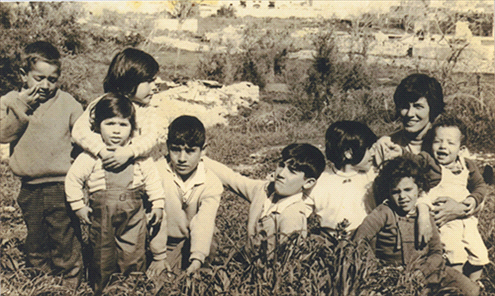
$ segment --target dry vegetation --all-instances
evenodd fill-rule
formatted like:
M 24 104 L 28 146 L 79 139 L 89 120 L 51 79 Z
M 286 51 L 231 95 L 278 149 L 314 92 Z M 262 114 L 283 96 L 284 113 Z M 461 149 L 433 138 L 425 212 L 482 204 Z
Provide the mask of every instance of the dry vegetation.
M 102 79 L 115 50 L 128 46 L 138 46 L 155 55 L 162 66 L 160 75 L 164 79 L 187 77 L 215 79 L 223 83 L 248 80 L 262 86 L 275 82 L 287 83 L 290 93 L 268 93 L 262 90 L 261 103 L 230 119 L 230 126 L 218 126 L 208 130 L 209 156 L 232 166 L 242 167 L 243 173 L 254 178 L 264 178 L 274 166 L 281 146 L 300 140 L 322 146 L 326 127 L 334 121 L 345 119 L 363 121 L 381 136 L 396 128 L 392 96 L 396 84 L 414 69 L 369 65 L 363 55 L 352 56 L 347 62 L 342 62 L 342 56 L 335 48 L 333 33 L 340 25 L 327 21 L 310 24 L 321 28 L 320 33 L 311 37 L 306 46 L 315 49 L 318 53 L 313 62 L 287 59 L 288 54 L 302 48 L 290 36 L 290 30 L 307 24 L 306 20 L 291 20 L 291 27 L 283 20 L 230 19 L 219 17 L 199 20 L 213 30 L 235 22 L 245 24 L 244 52 L 234 54 L 184 54 L 179 62 L 178 73 L 172 73 L 171 63 L 175 58 L 174 51 L 160 50 L 148 42 L 149 22 L 139 16 L 125 16 L 113 14 L 91 20 L 95 23 L 129 28 L 130 33 L 110 32 L 103 28 L 75 23 L 80 11 L 75 3 L 36 3 L 23 6 L 0 2 L 0 40 L 3 44 L 0 50 L 0 82 L 2 94 L 20 84 L 15 74 L 18 66 L 16 58 L 25 44 L 34 39 L 46 39 L 57 45 L 64 54 L 62 87 L 85 103 L 97 97 L 102 90 Z M 315 220 L 310 218 L 311 234 L 304 241 L 296 236 L 278 248 L 273 258 L 261 250 L 253 257 L 247 256 L 243 247 L 246 241 L 247 204 L 230 193 L 225 193 L 217 217 L 219 248 L 212 264 L 190 277 L 182 274 L 162 278 L 157 285 L 140 273 L 125 279 L 116 275 L 108 295 L 327 295 L 417 295 L 421 295 L 425 288 L 408 272 L 398 267 L 384 267 L 374 259 L 367 246 L 349 243 L 344 227 L 337 238 L 319 234 Z M 92 295 L 91 291 L 85 282 L 77 291 L 70 291 L 60 285 L 60 279 L 26 267 L 22 251 L 26 232 L 21 213 L 15 201 L 21 183 L 9 170 L 7 159 L 0 162 L 1 274 L 2 292 L 7 295 Z M 493 75 L 454 73 L 451 64 L 446 76 L 445 68 L 424 70 L 429 74 L 442 78 L 448 109 L 456 112 L 469 126 L 470 151 L 493 151 L 495 144 L 495 111 Z M 493 185 L 479 216 L 481 231 L 493 262 L 495 254 L 495 193 Z M 487 265 L 481 282 L 484 286 L 483 295 L 495 295 L 495 265 Z M 436 295 L 456 295 L 455 291 L 439 290 Z M 378 78 L 386 78 L 387 84 L 380 84 Z

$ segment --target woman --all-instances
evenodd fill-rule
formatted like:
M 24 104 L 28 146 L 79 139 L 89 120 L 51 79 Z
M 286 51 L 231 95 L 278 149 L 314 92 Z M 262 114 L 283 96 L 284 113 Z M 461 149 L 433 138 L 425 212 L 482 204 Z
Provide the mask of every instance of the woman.
M 440 83 L 434 78 L 424 74 L 412 74 L 401 81 L 394 94 L 394 101 L 396 108 L 396 112 L 402 123 L 402 128 L 388 136 L 384 136 L 377 141 L 375 157 L 378 164 L 384 161 L 389 150 L 396 151 L 403 149 L 414 154 L 424 151 L 431 153 L 431 146 L 433 139 L 433 132 L 431 128 L 433 122 L 444 110 L 443 92 Z M 435 208 L 433 209 L 435 221 L 439 227 L 450 221 L 463 218 L 472 215 L 477 207 L 476 203 L 467 204 L 459 203 L 449 197 L 439 197 L 435 203 Z M 419 241 L 427 242 L 431 237 L 431 230 L 426 224 L 425 228 L 419 228 Z

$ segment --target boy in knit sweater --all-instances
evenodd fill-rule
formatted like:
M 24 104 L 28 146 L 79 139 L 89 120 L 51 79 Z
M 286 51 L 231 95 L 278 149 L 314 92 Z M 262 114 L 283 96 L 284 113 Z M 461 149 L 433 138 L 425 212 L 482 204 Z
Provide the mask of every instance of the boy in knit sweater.
M 479 286 L 461 273 L 450 267 L 445 265 L 445 260 L 442 255 L 442 245 L 437 229 L 433 228 L 432 236 L 425 247 L 420 246 L 415 234 L 417 216 L 416 205 L 419 196 L 428 189 L 428 182 L 423 170 L 415 161 L 409 158 L 399 157 L 385 163 L 385 164 L 375 181 L 376 193 L 386 201 L 373 210 L 364 220 L 355 233 L 354 240 L 358 242 L 364 239 L 370 242 L 376 237 L 375 249 L 376 257 L 391 265 L 402 265 L 412 273 L 414 277 L 434 292 L 441 287 L 454 287 L 460 290 L 463 295 L 479 295 Z M 430 222 L 434 223 L 431 215 Z
M 283 149 L 281 153 L 281 159 L 274 173 L 274 181 L 254 180 L 236 173 L 225 165 L 207 158 L 205 160 L 207 168 L 211 169 L 230 190 L 250 202 L 250 206 L 248 218 L 248 243 L 250 249 L 257 248 L 265 241 L 267 242 L 267 253 L 273 251 L 276 246 L 276 236 L 280 235 L 281 240 L 292 233 L 298 232 L 305 237 L 307 231 L 306 206 L 303 200 L 303 190 L 308 190 L 315 184 L 325 167 L 325 158 L 319 149 L 309 144 L 291 144 Z
M 191 273 L 200 268 L 210 253 L 215 225 L 215 219 L 223 188 L 219 179 L 204 164 L 202 158 L 206 149 L 205 138 L 205 129 L 202 123 L 196 117 L 188 116 L 180 116 L 173 121 L 169 127 L 167 143 L 169 154 L 167 159 L 160 159 L 156 163 L 160 171 L 166 196 L 166 217 L 157 231 L 156 236 L 151 238 L 150 246 L 153 256 L 153 261 L 148 270 L 148 275 L 153 276 L 158 275 L 164 270 L 187 269 L 187 273 Z
M 71 165 L 71 130 L 75 122 L 83 111 L 81 105 L 69 94 L 58 89 L 57 82 L 60 75 L 60 54 L 54 46 L 46 42 L 39 41 L 28 45 L 25 49 L 22 68 L 20 72 L 24 86 L 21 91 L 12 91 L 0 98 L 0 143 L 11 143 L 11 156 L 9 163 L 14 173 L 21 177 L 22 185 L 17 201 L 22 210 L 28 231 L 25 246 L 27 265 L 37 267 L 54 274 L 63 274 L 67 283 L 77 285 L 82 274 L 82 259 L 80 242 L 76 236 L 76 230 L 79 226 L 78 221 L 67 206 L 64 190 L 64 182 L 65 176 Z

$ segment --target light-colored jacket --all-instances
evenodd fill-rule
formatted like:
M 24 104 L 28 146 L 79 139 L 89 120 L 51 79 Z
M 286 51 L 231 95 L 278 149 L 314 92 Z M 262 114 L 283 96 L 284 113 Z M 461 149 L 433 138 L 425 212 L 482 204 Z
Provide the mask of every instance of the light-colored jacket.
M 215 221 L 217 210 L 219 206 L 221 195 L 223 191 L 223 187 L 220 181 L 213 172 L 205 168 L 204 164 L 200 162 L 195 172 L 189 178 L 185 184 L 180 177 L 174 173 L 166 159 L 162 158 L 157 160 L 156 164 L 161 175 L 166 197 L 166 203 L 165 208 L 168 219 L 163 219 L 160 229 L 155 237 L 152 238 L 150 245 L 154 260 L 162 260 L 166 258 L 167 242 L 167 237 L 182 238 L 190 238 L 191 244 L 191 256 L 188 260 L 197 259 L 203 262 L 205 258 L 209 255 L 215 226 Z
M 276 203 L 271 202 L 274 191 L 274 182 L 259 180 L 254 180 L 235 172 L 226 166 L 209 158 L 205 158 L 205 165 L 215 173 L 226 187 L 249 202 L 250 206 L 248 217 L 248 224 L 247 228 L 249 240 L 251 246 L 256 246 L 259 241 L 259 236 L 263 230 L 267 237 L 272 239 L 268 239 L 268 249 L 271 250 L 275 244 L 274 234 L 290 235 L 291 233 L 298 232 L 305 236 L 307 231 L 307 222 L 305 213 L 306 205 L 302 199 L 302 193 L 297 194 L 280 200 Z

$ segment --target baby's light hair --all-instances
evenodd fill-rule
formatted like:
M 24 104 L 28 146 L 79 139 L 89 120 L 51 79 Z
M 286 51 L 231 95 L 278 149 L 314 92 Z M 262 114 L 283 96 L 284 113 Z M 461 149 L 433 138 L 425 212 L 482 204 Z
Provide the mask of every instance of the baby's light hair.
M 432 126 L 432 130 L 436 132 L 437 128 L 442 127 L 454 127 L 458 128 L 461 134 L 461 145 L 466 145 L 467 139 L 467 130 L 466 126 L 463 121 L 454 115 L 449 113 L 445 114 L 443 114 L 437 118 L 434 122 Z

